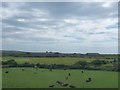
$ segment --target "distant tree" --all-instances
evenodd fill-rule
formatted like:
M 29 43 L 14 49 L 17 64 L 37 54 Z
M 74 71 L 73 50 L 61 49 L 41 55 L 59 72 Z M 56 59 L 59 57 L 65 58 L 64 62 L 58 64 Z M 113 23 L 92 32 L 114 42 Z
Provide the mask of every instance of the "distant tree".
M 113 62 L 117 62 L 117 60 L 115 59 L 113 59 Z
M 95 60 L 90 63 L 94 64 L 92 65 L 99 66 L 103 64 L 103 61 L 101 60 Z
M 55 52 L 55 54 L 59 54 L 59 52 Z
M 28 52 L 25 54 L 29 54 L 28 55 L 32 53 Z
M 26 62 L 21 65 L 24 67 L 34 67 L 35 65 L 28 62 Z
M 35 65 L 38 67 L 41 65 L 38 63 Z
M 11 59 L 5 62 L 5 63 L 11 67 L 16 67 L 17 66 L 17 62 L 13 59 Z
M 45 52 L 48 53 L 48 51 Z
M 104 64 L 107 64 L 107 61 L 106 60 L 102 60 L 103 65 Z
M 88 63 L 85 61 L 80 61 L 79 64 L 83 67 L 85 67 Z
M 87 67 L 88 65 L 89 64 L 85 61 L 80 61 L 76 63 L 71 67 L 79 68 L 83 68 L 83 69 Z

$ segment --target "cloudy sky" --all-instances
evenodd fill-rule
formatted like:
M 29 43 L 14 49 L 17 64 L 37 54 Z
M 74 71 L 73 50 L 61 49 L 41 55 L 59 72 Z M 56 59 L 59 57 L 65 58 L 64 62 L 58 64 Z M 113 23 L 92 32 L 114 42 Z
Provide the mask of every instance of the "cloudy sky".
M 89 52 L 108 53 L 117 53 L 118 51 L 118 3 L 116 2 L 43 2 L 25 2 L 15 2 L 17 3 L 9 2 L 6 2 L 2 3 L 2 17 L 0 17 L 2 20 L 2 35 L 3 45 L 2 49 L 6 50 L 10 50 L 31 51 L 49 51 L 68 52 L 74 52 L 85 53 Z

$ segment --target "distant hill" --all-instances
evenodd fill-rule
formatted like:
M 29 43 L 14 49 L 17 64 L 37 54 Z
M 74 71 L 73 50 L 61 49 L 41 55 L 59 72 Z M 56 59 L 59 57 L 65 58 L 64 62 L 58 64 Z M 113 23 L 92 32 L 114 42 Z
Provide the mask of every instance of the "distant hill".
M 2 52 L 2 56 L 8 56 L 21 57 L 66 57 L 66 56 L 70 57 L 68 56 L 73 57 L 78 57 L 84 54 L 76 53 L 66 53 L 52 52 L 30 52 L 16 51 L 9 51 L 3 50 Z
M 92 53 L 88 53 L 84 54 L 78 53 L 67 53 L 53 52 L 47 52 L 49 51 L 43 52 L 32 52 L 18 51 L 12 51 L 2 50 L 2 56 L 8 56 L 21 57 L 77 57 L 90 56 L 97 56 L 104 55 L 108 55 L 110 54 L 106 54 Z M 113 55 L 115 55 L 114 53 Z

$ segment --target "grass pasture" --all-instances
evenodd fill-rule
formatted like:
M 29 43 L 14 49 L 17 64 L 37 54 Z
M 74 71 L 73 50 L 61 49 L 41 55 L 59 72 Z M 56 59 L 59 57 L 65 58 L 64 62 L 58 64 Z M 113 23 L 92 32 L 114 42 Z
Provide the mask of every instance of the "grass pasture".
M 118 74 L 117 72 L 101 71 L 97 71 L 85 70 L 84 73 L 81 73 L 81 70 L 56 70 L 50 71 L 47 69 L 39 69 L 37 70 L 33 68 L 25 68 L 23 72 L 22 69 L 23 68 L 3 68 L 3 72 L 2 76 L 3 82 L 2 84 L 3 88 L 49 88 L 49 85 L 55 85 L 54 89 L 55 88 L 64 88 L 55 82 L 58 80 L 61 81 L 65 83 L 68 83 L 69 85 L 73 85 L 77 87 L 78 88 L 117 88 L 118 86 Z M 92 78 L 92 82 L 86 83 L 85 80 L 90 77 Z M 72 74 L 70 75 L 72 76 L 68 76 L 68 73 Z M 10 73 L 5 73 L 7 71 Z M 66 78 L 66 77 L 68 77 L 67 81 Z
M 35 64 L 37 63 L 42 64 L 58 64 L 71 65 L 79 61 L 85 61 L 90 62 L 97 59 L 105 60 L 109 61 L 114 59 L 111 59 L 107 60 L 106 57 L 98 57 L 100 58 L 96 57 L 92 57 L 92 58 L 87 57 L 81 58 L 83 57 L 43 57 L 45 58 L 41 57 L 42 58 L 38 57 L 2 57 L 2 61 L 7 61 L 11 59 L 13 59 L 18 63 L 23 63 L 27 62 Z
M 43 58 L 35 57 L 3 57 L 2 60 L 5 61 L 12 59 L 13 59 L 18 63 L 23 63 L 27 62 L 35 64 L 37 63 L 44 64 L 58 64 L 71 65 L 81 60 L 84 60 L 89 62 L 93 60 L 95 60 L 95 58 L 91 58 L 85 57 L 86 58 L 72 57 L 47 57 Z

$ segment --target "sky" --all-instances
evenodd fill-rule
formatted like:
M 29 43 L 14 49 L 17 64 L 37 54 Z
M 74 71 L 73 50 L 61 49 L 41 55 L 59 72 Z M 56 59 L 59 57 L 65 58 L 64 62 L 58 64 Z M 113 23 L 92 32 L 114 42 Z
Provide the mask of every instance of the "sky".
M 0 18 L 2 21 L 2 49 L 5 50 L 12 50 L 27 51 L 42 52 L 46 51 L 59 52 L 68 52 L 89 53 L 118 53 L 118 3 L 116 2 L 3 2 L 2 5 L 2 16 L 0 16 Z

